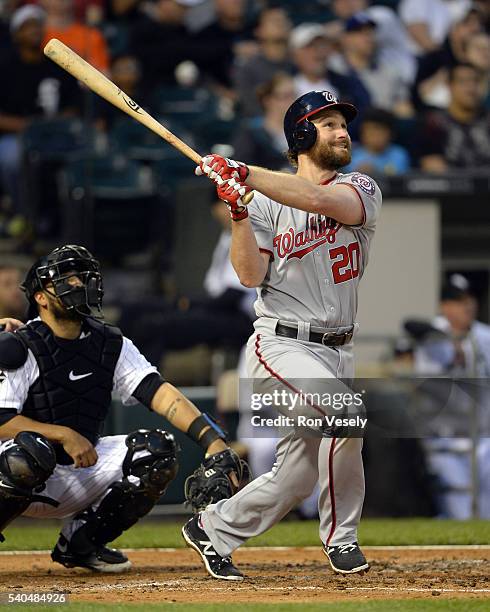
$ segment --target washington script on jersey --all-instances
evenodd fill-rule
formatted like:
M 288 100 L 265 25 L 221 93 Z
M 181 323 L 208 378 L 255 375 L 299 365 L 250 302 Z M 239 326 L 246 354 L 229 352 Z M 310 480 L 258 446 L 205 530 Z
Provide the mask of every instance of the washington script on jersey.
M 287 232 L 279 234 L 273 238 L 273 244 L 279 258 L 283 258 L 287 256 L 287 259 L 296 258 L 301 259 L 302 257 L 316 248 L 326 243 L 333 244 L 336 239 L 336 234 L 342 225 L 333 219 L 319 215 L 309 216 L 306 228 L 302 231 L 297 231 L 291 226 Z M 315 243 L 293 252 L 293 248 L 304 247 L 310 243 Z
M 251 423 L 253 427 L 291 427 L 295 426 L 299 427 L 320 428 L 326 423 L 327 427 L 355 427 L 364 429 L 367 423 L 367 418 L 363 418 L 358 415 L 354 417 L 338 417 L 334 415 L 326 415 L 323 417 L 308 417 L 304 415 L 299 415 L 292 417 L 281 415 L 274 417 L 262 417 L 258 414 L 251 417 Z

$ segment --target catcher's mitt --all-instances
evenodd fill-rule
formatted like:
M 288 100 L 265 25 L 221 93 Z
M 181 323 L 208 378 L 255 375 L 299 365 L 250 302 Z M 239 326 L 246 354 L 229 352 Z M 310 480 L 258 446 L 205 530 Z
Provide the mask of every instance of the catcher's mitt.
M 222 499 L 227 499 L 234 495 L 239 489 L 250 481 L 250 473 L 248 464 L 243 460 L 231 449 L 226 450 L 212 455 L 204 459 L 203 463 L 186 479 L 184 491 L 187 504 L 191 506 L 194 514 L 206 508 L 209 504 L 217 502 Z M 237 476 L 238 487 L 234 484 L 231 477 L 233 473 Z

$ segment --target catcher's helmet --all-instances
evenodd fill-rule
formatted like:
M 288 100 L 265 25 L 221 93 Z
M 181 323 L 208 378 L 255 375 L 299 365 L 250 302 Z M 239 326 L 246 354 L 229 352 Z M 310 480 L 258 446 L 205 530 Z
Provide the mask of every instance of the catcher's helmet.
M 296 100 L 292 104 L 286 112 L 284 120 L 284 130 L 290 152 L 295 153 L 308 150 L 314 145 L 317 137 L 317 130 L 314 124 L 309 121 L 309 117 L 319 112 L 328 108 L 335 109 L 341 112 L 348 123 L 354 119 L 357 115 L 357 110 L 351 103 L 341 102 L 329 91 L 311 91 L 301 96 Z
M 59 298 L 66 310 L 73 310 L 83 317 L 89 316 L 99 318 L 103 317 L 101 308 L 103 295 L 103 285 L 98 262 L 86 248 L 76 245 L 65 245 L 55 249 L 48 255 L 39 259 L 28 272 L 21 288 L 25 293 L 30 305 L 36 307 L 36 302 L 34 296 L 36 292 L 46 290 L 46 284 L 51 283 L 54 291 L 49 290 L 50 294 Z M 75 276 L 81 281 L 80 285 L 69 284 L 68 279 Z

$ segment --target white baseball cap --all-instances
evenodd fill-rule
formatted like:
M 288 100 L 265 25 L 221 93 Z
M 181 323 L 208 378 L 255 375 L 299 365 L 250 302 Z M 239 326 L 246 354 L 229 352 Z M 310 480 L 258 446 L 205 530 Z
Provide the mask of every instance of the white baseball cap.
M 292 30 L 289 41 L 291 48 L 296 49 L 304 48 L 312 43 L 316 38 L 329 38 L 326 30 L 322 25 L 315 23 L 304 23 L 297 26 Z
M 46 13 L 40 6 L 32 4 L 28 4 L 21 7 L 16 10 L 13 14 L 10 21 L 10 32 L 13 33 L 17 31 L 25 22 L 31 19 L 34 19 L 41 22 L 44 22 L 46 17 Z

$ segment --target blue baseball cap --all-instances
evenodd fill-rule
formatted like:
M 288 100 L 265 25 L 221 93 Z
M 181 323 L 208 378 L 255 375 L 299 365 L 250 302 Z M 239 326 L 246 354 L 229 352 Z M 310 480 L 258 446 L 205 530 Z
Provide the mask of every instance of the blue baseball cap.
M 375 28 L 377 23 L 371 19 L 367 13 L 356 13 L 349 18 L 345 23 L 345 31 L 348 32 L 356 31 L 362 29 L 366 27 L 370 27 Z

